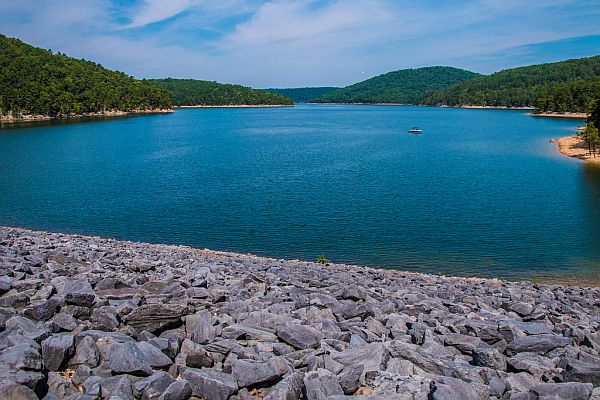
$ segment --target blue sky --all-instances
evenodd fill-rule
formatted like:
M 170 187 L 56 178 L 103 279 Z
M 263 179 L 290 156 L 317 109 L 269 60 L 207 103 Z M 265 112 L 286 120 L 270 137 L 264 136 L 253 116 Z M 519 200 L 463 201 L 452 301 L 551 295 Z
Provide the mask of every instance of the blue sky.
M 63 52 L 75 57 L 89 59 L 138 77 L 185 77 L 251 85 L 255 87 L 342 86 L 391 70 L 432 65 L 450 65 L 486 73 L 517 66 L 600 54 L 600 0 L 543 0 L 539 1 L 495 0 L 454 1 L 444 0 L 275 0 L 271 1 L 245 0 L 0 0 L 0 32 L 23 40 L 37 46 Z

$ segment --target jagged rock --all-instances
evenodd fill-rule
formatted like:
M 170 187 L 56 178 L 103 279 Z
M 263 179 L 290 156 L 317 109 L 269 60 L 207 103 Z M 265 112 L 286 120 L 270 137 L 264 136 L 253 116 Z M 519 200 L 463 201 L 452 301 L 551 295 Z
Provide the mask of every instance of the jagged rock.
M 473 355 L 473 363 L 476 365 L 490 368 L 501 371 L 506 371 L 507 367 L 507 361 L 505 357 L 494 347 L 488 346 L 479 346 L 474 349 L 472 353 Z
M 481 338 L 459 334 L 449 334 L 444 336 L 444 341 L 447 346 L 451 346 L 455 347 L 462 352 L 468 354 L 472 354 L 475 349 L 482 344 Z
M 560 365 L 564 368 L 564 381 L 591 383 L 595 386 L 600 386 L 600 364 L 594 363 L 590 363 L 574 359 L 567 359 L 562 361 Z
M 68 333 L 58 333 L 47 338 L 41 343 L 42 351 L 43 363 L 46 368 L 51 371 L 57 371 L 61 369 L 73 352 L 74 344 L 74 336 Z
M 284 358 L 280 357 L 275 357 L 263 362 L 247 360 L 234 360 L 231 365 L 232 369 L 232 374 L 236 379 L 239 387 L 246 387 L 261 383 L 269 382 L 277 380 L 289 371 L 289 368 Z
M 172 376 L 165 372 L 161 371 L 141 380 L 135 382 L 134 387 L 137 393 L 141 393 L 140 400 L 155 400 L 159 398 L 175 380 Z
M 109 367 L 114 374 L 128 374 L 136 376 L 148 376 L 152 374 L 152 369 L 148 361 L 144 355 L 133 342 L 128 342 L 124 343 L 115 343 L 110 346 L 108 355 Z
M 364 366 L 360 364 L 356 364 L 354 365 L 350 365 L 343 369 L 343 370 L 338 376 L 338 380 L 340 385 L 342 389 L 345 394 L 351 394 L 355 392 L 360 385 L 360 379 L 363 374 Z
M 470 383 L 457 379 L 449 377 L 437 377 L 432 380 L 431 391 L 429 395 L 429 399 L 434 400 L 487 400 L 490 396 L 490 390 L 488 386 L 475 383 Z
M 362 377 L 369 372 L 384 370 L 386 366 L 389 356 L 388 351 L 384 345 L 380 343 L 371 343 L 369 345 L 355 349 L 351 349 L 338 353 L 332 353 L 331 356 L 333 360 L 345 366 L 362 365 L 363 367 L 363 372 Z
M 222 336 L 225 338 L 235 339 L 238 340 L 243 338 L 250 339 L 259 340 L 267 342 L 277 342 L 277 336 L 272 332 L 256 327 L 250 326 L 243 324 L 233 324 L 226 327 L 222 331 Z
M 568 346 L 571 342 L 571 338 L 553 335 L 547 335 L 539 335 L 519 337 L 510 342 L 507 348 L 506 353 L 511 356 L 521 352 L 532 352 L 540 354 L 544 354 L 556 348 Z
M 164 354 L 157 348 L 151 344 L 147 342 L 139 342 L 135 344 L 140 351 L 145 357 L 152 368 L 166 369 L 173 364 L 172 360 Z
M 22 369 L 37 370 L 42 369 L 42 358 L 38 350 L 39 346 L 37 344 L 29 342 L 22 342 L 5 349 L 0 352 L 0 365 L 7 367 L 11 371 L 15 372 Z
M 38 396 L 36 395 L 34 391 L 27 387 L 13 382 L 14 383 L 8 383 L 4 385 L 0 384 L 0 391 L 3 400 L 38 400 Z
M 343 391 L 336 377 L 330 374 L 320 374 L 317 370 L 306 374 L 304 378 L 304 395 L 307 400 L 325 400 L 327 397 L 337 395 L 344 395 Z
M 173 304 L 146 304 L 133 311 L 124 318 L 125 322 L 139 331 L 145 330 L 152 333 L 157 334 L 165 330 L 174 328 L 181 325 L 181 317 L 185 314 L 186 310 L 184 306 Z
M 551 383 L 544 383 L 536 386 L 529 390 L 534 397 L 532 398 L 539 400 L 585 400 L 591 397 L 593 389 L 593 385 L 590 383 L 561 383 L 557 384 Z
M 237 380 L 232 375 L 210 369 L 203 369 L 187 368 L 183 374 L 183 378 L 188 381 L 191 387 L 193 396 L 214 400 L 226 400 L 234 393 L 238 390 Z
M 322 337 L 321 333 L 312 327 L 298 324 L 287 324 L 277 329 L 277 336 L 282 340 L 295 348 L 303 350 L 318 347 Z
M 263 400 L 294 400 L 299 399 L 302 392 L 304 374 L 301 372 L 293 372 L 285 377 L 268 391 Z
M 157 400 L 187 400 L 192 394 L 191 386 L 187 381 L 183 380 L 177 380 L 170 385 L 161 395 Z
M 94 338 L 90 336 L 84 336 L 78 340 L 76 346 L 74 355 L 69 362 L 70 365 L 76 367 L 80 365 L 85 365 L 89 367 L 93 368 L 97 366 L 99 362 L 99 355 L 98 350 L 96 346 Z
M 91 307 L 95 300 L 95 293 L 87 279 L 78 279 L 76 280 L 71 280 L 66 283 L 64 290 L 64 298 L 67 304 L 71 304 L 79 306 L 87 307 Z

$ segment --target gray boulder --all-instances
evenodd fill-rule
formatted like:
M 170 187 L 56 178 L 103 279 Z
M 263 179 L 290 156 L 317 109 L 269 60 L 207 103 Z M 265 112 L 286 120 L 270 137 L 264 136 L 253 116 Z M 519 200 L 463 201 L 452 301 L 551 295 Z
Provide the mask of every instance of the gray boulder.
M 511 356 L 521 352 L 532 352 L 540 354 L 544 354 L 556 348 L 568 346 L 571 342 L 571 338 L 560 336 L 543 334 L 545 335 L 538 335 L 519 337 L 515 338 L 512 342 L 510 342 L 505 352 L 510 356 Z
M 271 388 L 265 396 L 263 400 L 295 400 L 299 399 L 302 393 L 303 381 L 304 373 L 296 371 L 284 377 L 281 381 Z
M 289 366 L 283 357 L 274 357 L 264 362 L 238 359 L 233 361 L 231 365 L 232 369 L 232 375 L 237 379 L 238 387 L 246 387 L 262 383 L 271 382 L 279 379 L 290 370 Z
M 187 400 L 192 394 L 192 390 L 190 385 L 187 381 L 183 380 L 178 380 L 174 382 L 160 395 L 159 400 Z
M 488 386 L 476 383 L 468 383 L 459 379 L 448 377 L 435 377 L 431 384 L 431 391 L 429 395 L 429 399 L 434 400 L 487 400 L 490 396 L 490 389 Z
M 321 333 L 315 329 L 309 326 L 290 323 L 282 326 L 277 329 L 277 336 L 283 341 L 297 349 L 305 350 L 306 349 L 318 347 L 322 338 Z
M 125 343 L 115 343 L 110 346 L 108 355 L 109 367 L 113 374 L 128 374 L 136 376 L 148 376 L 152 374 L 152 369 L 144 354 L 139 350 L 135 343 L 131 342 L 127 342 Z
M 237 381 L 233 375 L 221 372 L 211 369 L 203 369 L 187 368 L 183 374 L 183 378 L 189 382 L 192 391 L 192 395 L 197 397 L 214 400 L 226 400 L 234 393 L 238 390 Z
M 124 318 L 125 322 L 139 331 L 145 330 L 154 334 L 158 334 L 165 330 L 177 327 L 182 324 L 181 317 L 185 314 L 186 310 L 184 306 L 173 304 L 146 304 L 134 310 Z
M 593 384 L 589 383 L 560 383 L 556 384 L 552 383 L 543 383 L 532 388 L 530 392 L 535 400 L 586 400 L 591 397 L 593 389 Z
M 44 366 L 51 371 L 57 371 L 61 369 L 73 352 L 74 346 L 74 336 L 68 333 L 59 333 L 46 338 L 42 343 L 42 354 Z
M 75 280 L 69 280 L 66 284 L 64 290 L 64 298 L 67 304 L 71 304 L 79 306 L 87 307 L 91 307 L 93 305 L 95 298 L 95 293 L 87 279 L 79 279 Z
M 325 374 L 321 374 L 320 371 L 314 371 L 306 374 L 304 378 L 304 395 L 306 400 L 325 400 L 330 396 L 339 395 L 343 395 L 344 393 L 338 381 L 337 377 L 329 373 Z

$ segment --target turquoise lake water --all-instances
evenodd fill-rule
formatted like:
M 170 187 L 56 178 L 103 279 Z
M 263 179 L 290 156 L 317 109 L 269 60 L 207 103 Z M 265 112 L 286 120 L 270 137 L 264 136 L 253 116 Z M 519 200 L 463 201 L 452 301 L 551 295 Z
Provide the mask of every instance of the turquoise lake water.
M 528 117 L 524 111 L 454 109 L 399 106 L 299 105 L 293 108 L 241 109 L 182 109 L 172 113 L 88 122 L 24 124 L 17 128 L 5 125 L 0 131 L 0 224 L 56 231 L 107 236 L 130 240 L 180 244 L 276 257 L 314 260 L 322 254 L 332 261 L 453 275 L 488 276 L 512 279 L 565 279 L 579 281 L 600 279 L 600 170 L 560 155 L 547 139 L 571 134 L 581 121 Z M 423 135 L 409 135 L 406 130 L 414 125 L 426 130 Z

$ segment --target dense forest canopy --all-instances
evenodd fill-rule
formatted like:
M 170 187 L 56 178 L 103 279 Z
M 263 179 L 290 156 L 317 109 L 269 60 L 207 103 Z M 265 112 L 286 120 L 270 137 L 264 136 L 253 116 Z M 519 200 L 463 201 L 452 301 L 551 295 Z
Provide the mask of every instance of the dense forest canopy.
M 407 69 L 386 73 L 326 94 L 318 98 L 317 101 L 328 103 L 397 103 L 414 104 L 427 93 L 455 83 L 471 79 L 481 75 L 476 73 L 452 67 L 435 66 L 415 69 Z
M 509 107 L 538 107 L 544 111 L 587 111 L 594 92 L 598 91 L 598 81 L 600 77 L 600 56 L 576 59 L 559 62 L 508 69 L 489 75 L 454 84 L 438 90 L 425 96 L 422 100 L 422 104 L 455 106 L 466 105 L 500 106 Z
M 50 51 L 31 46 L 19 40 L 0 35 L 0 115 L 8 115 L 35 114 L 53 116 L 117 110 L 126 111 L 141 109 L 170 108 L 171 102 L 168 94 L 164 91 L 120 72 L 111 71 L 94 62 L 72 58 L 60 53 L 54 54 Z
M 279 94 L 238 85 L 217 83 L 217 82 L 189 79 L 179 79 L 167 78 L 165 79 L 152 79 L 147 81 L 152 85 L 168 91 L 173 99 L 173 103 L 177 106 L 187 106 L 202 105 L 207 106 L 230 105 L 290 105 L 294 103 L 291 98 Z
M 337 87 L 304 87 L 300 88 L 274 88 L 264 89 L 270 92 L 276 93 L 292 98 L 295 103 L 306 103 L 311 102 L 320 97 L 326 94 L 334 91 L 340 88 Z
M 596 127 L 600 129 L 600 92 L 598 92 L 595 99 L 592 102 L 590 108 L 590 116 L 588 120 L 589 122 L 593 122 Z

